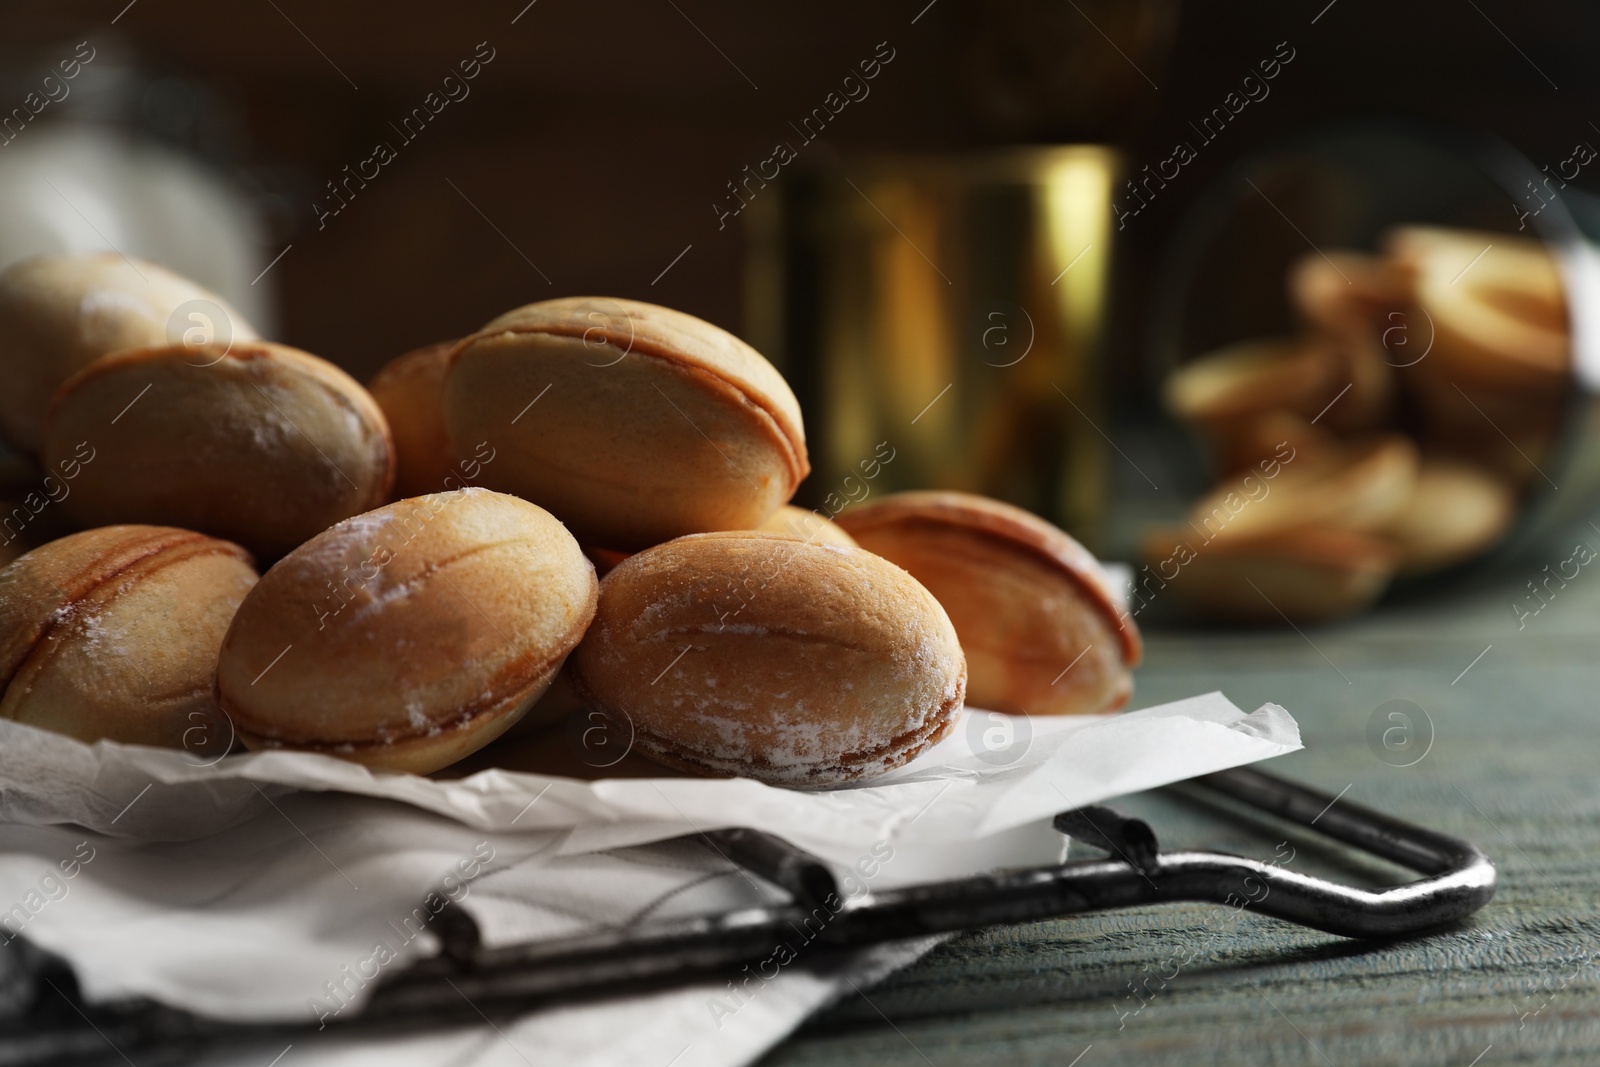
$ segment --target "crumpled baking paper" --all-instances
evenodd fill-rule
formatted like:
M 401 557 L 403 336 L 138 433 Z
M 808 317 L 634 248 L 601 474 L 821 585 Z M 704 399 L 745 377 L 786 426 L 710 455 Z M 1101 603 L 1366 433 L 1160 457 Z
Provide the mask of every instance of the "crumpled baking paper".
M 221 1020 L 325 1024 L 356 1014 L 379 980 L 436 948 L 428 924 L 445 897 L 471 912 L 491 944 L 565 936 L 771 900 L 775 892 L 690 834 L 734 825 L 769 831 L 807 849 L 832 865 L 851 904 L 882 888 L 1060 860 L 1065 840 L 1049 827 L 1054 813 L 1297 750 L 1301 745 L 1294 719 L 1273 703 L 1247 714 L 1216 693 L 1116 716 L 1020 719 L 970 709 L 952 736 L 898 772 L 852 788 L 801 793 L 741 779 L 572 779 L 491 769 L 456 781 L 380 773 L 314 753 L 250 753 L 201 767 L 191 753 L 105 743 L 89 744 L 0 720 L 0 942 L 21 935 L 67 959 L 91 1002 L 142 996 Z M 679 1067 L 748 1063 L 829 999 L 853 992 L 926 950 L 926 941 L 865 949 L 822 970 L 801 960 L 755 986 L 711 983 L 530 1013 L 512 1026 L 473 1025 L 402 1040 L 341 1036 L 336 1027 L 308 1031 L 300 1050 L 316 1046 L 316 1062 L 520 1063 L 528 1061 L 597 1064 L 667 1061 L 681 1044 Z M 241 1052 L 239 1062 L 265 1062 L 280 1049 Z

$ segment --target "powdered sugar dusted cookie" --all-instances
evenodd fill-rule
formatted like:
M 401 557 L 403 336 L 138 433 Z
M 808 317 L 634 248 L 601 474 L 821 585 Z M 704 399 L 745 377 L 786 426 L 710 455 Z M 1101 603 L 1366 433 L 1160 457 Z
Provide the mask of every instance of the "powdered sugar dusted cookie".
M 904 570 L 863 549 L 752 532 L 689 535 L 641 552 L 620 563 L 602 583 L 597 619 L 573 658 L 574 687 L 592 708 L 631 727 L 637 749 L 668 766 L 710 775 L 740 775 L 787 786 L 819 786 L 871 777 L 902 765 L 947 734 L 964 699 L 967 667 L 951 621 L 932 595 Z

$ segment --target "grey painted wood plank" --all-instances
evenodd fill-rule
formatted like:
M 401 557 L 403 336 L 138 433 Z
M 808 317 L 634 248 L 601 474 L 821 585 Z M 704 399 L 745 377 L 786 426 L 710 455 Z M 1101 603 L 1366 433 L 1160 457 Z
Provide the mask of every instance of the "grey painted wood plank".
M 1288 707 L 1301 724 L 1308 750 L 1275 762 L 1272 768 L 1366 804 L 1475 840 L 1497 860 L 1501 885 L 1495 902 L 1466 925 L 1400 944 L 1362 944 L 1227 910 L 1181 904 L 975 933 L 953 939 L 910 968 L 824 1012 L 766 1058 L 771 1067 L 993 1063 L 1090 1067 L 1113 1064 L 1407 1064 L 1600 1063 L 1600 578 L 1585 571 L 1536 615 L 1521 619 L 1512 604 L 1532 605 L 1526 585 L 1549 559 L 1531 558 L 1432 597 L 1396 604 L 1355 623 L 1296 632 L 1171 629 L 1151 633 L 1136 702 L 1140 706 L 1216 688 L 1247 708 L 1271 699 Z M 1265 837 L 1165 797 L 1137 797 L 1124 804 L 1151 818 L 1166 843 L 1242 851 L 1269 859 L 1278 841 L 1292 841 L 1297 868 L 1370 883 L 1395 876 L 1392 868 L 1314 849 L 1310 839 L 1275 830 Z M 1368 721 L 1387 701 L 1418 704 L 1432 727 L 1431 749 L 1413 767 L 1368 740 Z

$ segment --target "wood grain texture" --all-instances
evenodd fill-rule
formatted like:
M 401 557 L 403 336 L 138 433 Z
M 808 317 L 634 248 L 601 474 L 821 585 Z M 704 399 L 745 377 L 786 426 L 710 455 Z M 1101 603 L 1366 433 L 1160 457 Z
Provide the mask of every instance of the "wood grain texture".
M 766 1065 L 1030 1065 L 1305 1064 L 1310 1065 L 1600 1063 L 1600 786 L 1593 766 L 1599 748 L 1600 574 L 1584 571 L 1520 629 L 1512 604 L 1536 607 L 1525 584 L 1571 550 L 1526 559 L 1441 595 L 1394 605 L 1354 624 L 1296 632 L 1189 630 L 1151 632 L 1133 706 L 1147 705 L 1218 687 L 1246 709 L 1272 699 L 1290 709 L 1301 724 L 1307 750 L 1271 763 L 1270 769 L 1431 827 L 1466 836 L 1488 851 L 1501 871 L 1498 897 L 1468 924 L 1402 943 L 1364 944 L 1221 908 L 1179 904 L 971 934 L 954 939 L 864 995 L 847 997 L 763 1060 Z M 1117 802 L 1150 818 L 1164 844 L 1241 851 L 1270 861 L 1281 841 L 1294 850 L 1293 868 L 1374 884 L 1401 879 L 1397 871 L 1268 824 L 1260 833 L 1162 795 Z M 1367 725 L 1376 708 L 1396 698 L 1420 705 L 1434 726 L 1433 748 L 1412 767 L 1391 766 L 1367 743 Z

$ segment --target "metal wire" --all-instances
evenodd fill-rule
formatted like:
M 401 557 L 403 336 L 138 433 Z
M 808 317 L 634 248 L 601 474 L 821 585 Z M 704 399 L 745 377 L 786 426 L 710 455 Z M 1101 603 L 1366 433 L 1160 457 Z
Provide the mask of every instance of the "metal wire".
M 844 904 L 823 861 L 771 835 L 748 830 L 720 831 L 713 837 L 719 849 L 746 869 L 787 891 L 791 902 L 562 940 L 495 948 L 482 946 L 470 917 L 457 909 L 447 922 L 446 951 L 384 982 L 360 1016 L 330 1024 L 344 1029 L 440 1026 L 477 1018 L 478 1011 L 510 1015 L 548 1003 L 616 993 L 729 972 L 769 957 L 781 943 L 810 958 L 884 942 L 995 925 L 1054 919 L 1106 909 L 1184 902 L 1208 902 L 1238 907 L 1350 938 L 1406 937 L 1471 916 L 1494 896 L 1496 875 L 1490 859 L 1472 844 L 1255 769 L 1234 769 L 1184 783 L 1183 791 L 1226 799 L 1300 826 L 1424 875 L 1419 880 L 1378 890 L 1353 887 L 1240 856 L 1205 851 L 1161 851 L 1149 824 L 1100 805 L 1058 815 L 1056 828 L 1114 856 L 878 892 L 861 904 Z M 113 1010 L 72 999 L 73 1012 L 30 1013 L 10 1026 L 0 1019 L 0 1063 L 66 1063 L 111 1039 L 120 1049 L 170 1052 L 242 1037 L 297 1033 L 301 1027 L 245 1027 L 215 1022 L 147 1002 Z M 58 985 L 36 983 L 40 1002 L 68 997 Z

